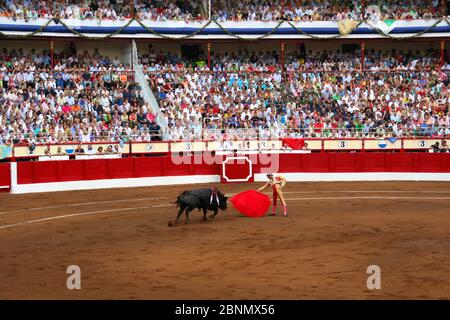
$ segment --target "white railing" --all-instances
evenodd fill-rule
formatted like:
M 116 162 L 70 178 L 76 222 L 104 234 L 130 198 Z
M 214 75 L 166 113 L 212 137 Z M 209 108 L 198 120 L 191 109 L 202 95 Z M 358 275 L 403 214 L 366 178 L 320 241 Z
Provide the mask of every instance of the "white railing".
M 156 122 L 161 128 L 163 130 L 167 129 L 167 123 L 161 111 L 154 95 L 149 85 L 140 65 L 135 64 L 134 68 L 135 74 L 135 80 L 140 86 L 142 90 L 144 100 L 151 106 L 153 114 L 157 115 L 156 116 Z
M 132 59 L 131 65 L 133 65 L 138 64 L 139 58 L 139 56 L 136 42 L 133 39 L 131 49 L 131 61 Z
M 23 134 L 4 133 L 0 134 L 0 144 L 12 141 L 16 144 L 25 143 L 44 144 L 67 143 L 114 142 L 119 143 L 136 142 L 159 141 L 202 141 L 238 140 L 261 139 L 259 140 L 289 138 L 330 139 L 370 139 L 393 138 L 439 138 L 450 137 L 450 126 L 445 126 L 441 127 L 413 128 L 406 127 L 395 130 L 388 130 L 380 128 L 375 128 L 370 131 L 340 128 L 330 129 L 298 128 L 292 129 L 288 128 L 268 129 L 248 128 L 250 129 L 186 129 L 183 131 L 176 131 L 176 134 L 168 129 L 152 132 L 149 134 L 132 134 L 128 136 L 120 136 L 116 133 L 112 133 L 99 135 L 91 135 L 88 141 L 77 136 L 71 136 L 44 134 L 37 136 L 30 136 Z
M 132 52 L 131 52 L 135 77 L 135 81 L 139 84 L 142 90 L 144 100 L 151 106 L 153 112 L 156 116 L 156 123 L 160 126 L 163 131 L 167 129 L 167 122 L 163 115 L 161 111 L 154 95 L 149 85 L 146 77 L 143 71 L 142 67 L 138 62 L 138 56 L 137 45 L 133 39 L 132 46 Z
M 251 128 L 245 129 L 241 128 L 235 129 L 184 129 L 183 131 L 173 130 L 164 131 L 162 135 L 164 140 L 184 140 L 188 141 L 203 140 L 216 140 L 225 137 L 229 139 L 265 139 L 272 138 L 276 139 L 281 138 L 313 138 L 330 139 L 353 138 L 386 138 L 395 137 L 399 138 L 442 137 L 450 136 L 450 126 L 432 127 L 423 128 L 417 127 L 399 127 L 395 129 L 386 129 L 379 127 L 375 127 L 369 130 L 365 129 L 355 130 L 357 129 L 335 128 L 318 129 L 309 127 L 293 128 L 288 128 L 281 126 L 278 128 L 265 129 L 257 128 Z

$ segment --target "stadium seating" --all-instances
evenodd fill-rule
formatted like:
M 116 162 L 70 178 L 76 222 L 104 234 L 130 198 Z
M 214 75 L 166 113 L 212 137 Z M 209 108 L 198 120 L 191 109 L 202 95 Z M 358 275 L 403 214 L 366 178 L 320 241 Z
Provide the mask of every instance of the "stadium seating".
M 184 20 L 201 19 L 200 9 L 196 1 L 186 1 L 181 6 L 177 4 L 177 1 L 144 1 L 134 2 L 126 0 L 105 0 L 79 1 L 69 0 L 48 2 L 36 0 L 22 1 L 14 1 L 8 0 L 3 2 L 0 8 L 0 16 L 7 17 L 17 20 L 21 20 L 30 21 L 39 18 L 81 19 L 113 20 L 122 20 L 134 17 L 141 19 L 160 20 L 158 21 L 171 20 Z M 135 3 L 134 8 L 132 3 Z
M 220 0 L 218 1 L 213 1 L 213 14 L 215 18 L 221 21 L 238 21 L 247 20 L 251 21 L 258 20 L 266 21 L 279 20 L 304 21 L 337 21 L 346 19 L 361 20 L 365 18 L 373 21 L 389 19 L 429 19 L 441 16 L 439 0 L 406 0 L 400 1 L 396 0 L 384 1 L 371 0 L 365 1 L 364 14 L 363 11 L 363 1 L 345 0 L 347 1 L 317 0 L 305 1 L 285 0 L 280 3 L 261 0 L 252 0 L 236 1 Z
M 51 67 L 49 53 L 45 51 L 41 53 L 33 51 L 27 55 L 20 50 L 8 50 L 4 48 L 0 55 L 0 98 L 0 130 L 2 142 L 11 141 L 15 143 L 34 143 L 78 141 L 114 141 L 131 139 L 134 135 L 151 141 L 152 136 L 159 135 L 157 126 L 147 104 L 143 101 L 140 88 L 133 80 L 133 75 L 130 71 L 130 66 L 125 66 L 117 59 L 102 55 L 96 50 L 91 54 L 86 51 L 80 53 L 63 51 L 54 57 L 54 68 Z
M 424 53 L 370 51 L 364 61 L 366 73 L 360 74 L 361 62 L 359 55 L 326 52 L 308 53 L 304 58 L 295 53 L 287 56 L 286 72 L 282 72 L 279 56 L 275 53 L 233 53 L 214 56 L 210 70 L 202 64 L 192 67 L 191 63 L 181 63 L 175 58 L 170 56 L 174 63 L 162 56 L 156 62 L 146 66 L 150 83 L 159 99 L 159 103 L 170 125 L 170 138 L 175 140 L 188 137 L 201 138 L 202 128 L 207 130 L 228 129 L 270 129 L 282 136 L 311 137 L 363 137 L 416 135 L 427 136 L 448 135 L 450 93 L 448 80 L 450 69 L 448 62 L 440 67 L 437 52 L 431 51 Z
M 277 2 L 262 0 L 242 0 L 238 1 L 220 0 L 212 0 L 211 5 L 212 18 L 221 21 L 273 21 L 277 20 L 298 21 L 337 21 L 347 19 L 359 20 L 366 19 L 373 21 L 392 19 L 430 19 L 442 16 L 440 0 L 389 0 L 385 1 L 373 0 L 362 1 L 348 0 L 343 1 L 329 0 L 310 0 L 306 1 L 284 0 Z M 203 20 L 207 18 L 208 9 L 200 1 L 161 1 L 95 0 L 82 2 L 71 0 L 48 2 L 36 0 L 20 1 L 6 0 L 0 7 L 0 16 L 20 20 L 30 21 L 39 18 L 118 20 L 128 19 L 132 17 L 157 21 L 176 20 Z
M 41 42 L 37 49 L 28 44 L 24 50 L 10 42 L 0 52 L 0 144 L 22 144 L 112 142 L 201 139 L 214 140 L 227 130 L 241 137 L 305 137 L 309 138 L 390 137 L 444 137 L 450 135 L 450 59 L 447 51 L 438 49 L 433 41 L 415 50 L 413 41 L 410 49 L 398 48 L 393 44 L 374 43 L 364 51 L 359 43 L 350 50 L 337 42 L 316 50 L 296 44 L 285 50 L 270 45 L 257 47 L 247 43 L 207 53 L 203 44 L 195 55 L 182 54 L 182 41 L 173 46 L 157 42 L 148 50 L 141 44 L 136 61 L 129 60 L 131 50 L 112 55 L 108 48 L 81 50 L 73 43 L 66 47 L 42 49 Z M 348 19 L 390 22 L 397 19 L 429 19 L 441 17 L 447 13 L 439 0 L 368 1 L 340 1 L 324 0 L 298 1 L 284 0 L 280 5 L 260 0 L 229 1 L 213 0 L 211 9 L 212 18 L 221 21 L 319 21 L 323 23 Z M 6 0 L 0 6 L 0 15 L 25 27 L 30 20 L 41 18 L 54 18 L 74 20 L 118 20 L 131 19 L 159 21 L 178 20 L 184 23 L 207 19 L 207 8 L 195 1 L 158 1 L 94 0 L 81 3 L 70 0 L 47 2 L 34 0 L 22 1 Z M 140 83 L 133 68 L 141 65 L 146 81 Z M 150 87 L 156 99 L 156 106 L 151 103 L 146 87 Z M 161 113 L 166 126 L 158 122 Z

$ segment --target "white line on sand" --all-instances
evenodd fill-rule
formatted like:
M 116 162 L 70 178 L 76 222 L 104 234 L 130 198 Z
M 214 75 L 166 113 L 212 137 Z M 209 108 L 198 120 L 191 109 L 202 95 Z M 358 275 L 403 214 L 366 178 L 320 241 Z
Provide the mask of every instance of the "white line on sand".
M 284 194 L 307 194 L 314 193 L 312 194 L 319 193 L 419 193 L 417 194 L 424 193 L 433 193 L 437 194 L 446 193 L 450 193 L 450 190 L 434 190 L 436 191 L 430 190 L 332 190 L 326 191 L 323 190 L 319 191 L 289 191 L 287 192 L 283 191 Z
M 84 212 L 80 213 L 64 215 L 50 217 L 32 220 L 30 220 L 13 224 L 0 226 L 0 229 L 4 229 L 17 226 L 34 223 L 53 220 L 79 216 L 91 215 L 103 213 L 116 212 L 134 210 L 136 210 L 150 208 L 153 206 L 146 206 L 144 207 L 122 208 L 105 210 L 95 211 Z
M 144 209 L 165 206 L 174 206 L 171 204 L 167 204 L 165 205 L 157 205 L 140 207 L 122 208 L 106 210 L 94 211 L 72 214 L 57 216 L 26 221 L 13 224 L 0 226 L 0 230 L 17 226 L 53 220 L 79 216 L 99 214 L 104 213 L 125 211 L 134 210 Z M 396 200 L 406 199 L 411 200 L 411 199 L 418 200 L 450 200 L 450 197 L 406 197 L 372 196 L 365 197 L 325 197 L 303 198 L 287 198 L 286 201 L 311 200 L 343 200 L 366 199 L 373 199 Z
M 409 190 L 405 191 L 399 190 L 331 190 L 327 191 L 321 190 L 322 191 L 317 191 L 311 190 L 313 191 L 283 191 L 283 194 L 308 194 L 331 193 L 391 193 L 389 194 L 396 193 L 407 193 L 422 194 L 420 193 L 427 194 L 445 194 L 449 193 L 450 195 L 450 190 Z M 231 192 L 230 194 L 226 194 L 226 196 L 230 197 L 236 194 Z M 268 195 L 273 194 L 270 192 L 263 192 Z
M 46 209 L 53 209 L 62 208 L 73 207 L 89 205 L 104 204 L 112 203 L 125 202 L 137 201 L 154 200 L 167 199 L 167 197 L 157 197 L 149 198 L 151 197 L 147 198 L 127 199 L 113 200 L 101 201 L 93 202 L 79 203 L 60 205 L 54 206 L 38 207 L 32 208 L 18 209 L 10 211 L 6 211 L 0 212 L 0 215 L 2 215 L 10 213 L 19 212 L 36 211 Z
M 127 202 L 153 200 L 167 199 L 167 197 L 152 197 L 147 198 L 124 199 L 116 200 L 112 200 L 92 202 L 81 203 L 67 204 L 54 206 L 50 206 L 30 208 L 19 209 L 7 211 L 0 212 L 0 215 L 17 212 L 22 212 L 35 211 L 47 209 L 56 209 L 61 208 L 82 206 L 89 205 L 103 204 L 125 202 Z M 450 193 L 450 190 L 416 190 L 418 191 L 410 190 L 406 191 L 396 190 L 336 190 L 331 190 L 329 191 L 284 191 L 283 194 L 306 194 L 329 193 L 419 193 L 432 193 L 436 194 L 443 193 Z M 161 207 L 170 206 L 172 205 L 160 205 Z M 235 194 L 233 193 L 232 194 L 228 194 L 225 196 L 231 196 Z M 264 193 L 269 195 L 270 193 Z
M 403 200 L 401 199 L 410 200 L 450 200 L 450 197 L 415 197 L 411 196 L 399 197 L 392 196 L 394 197 L 386 196 L 365 196 L 347 197 L 343 196 L 345 197 L 314 197 L 304 198 L 306 197 L 298 198 L 288 198 L 284 199 L 287 201 L 310 200 L 352 200 L 357 199 L 355 200 L 369 199 L 367 200 L 373 199 L 380 200 L 378 199 L 389 200 Z

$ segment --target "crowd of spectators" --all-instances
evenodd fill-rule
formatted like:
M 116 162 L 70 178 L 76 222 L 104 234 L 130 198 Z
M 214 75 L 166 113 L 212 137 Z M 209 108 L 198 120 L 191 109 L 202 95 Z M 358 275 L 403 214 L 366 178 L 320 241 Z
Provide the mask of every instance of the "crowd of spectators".
M 450 65 L 448 60 L 441 66 L 439 56 L 436 51 L 414 52 L 368 50 L 365 61 L 365 73 L 360 73 L 361 59 L 359 54 L 325 51 L 316 53 L 310 52 L 305 56 L 295 53 L 286 55 L 286 72 L 282 72 L 279 55 L 275 52 L 244 52 L 214 55 L 210 70 L 202 63 L 181 63 L 174 53 L 166 56 L 162 53 L 154 56 L 156 60 L 144 66 L 170 128 L 169 133 L 170 140 L 198 138 L 207 131 L 218 133 L 223 129 L 256 133 L 264 131 L 277 135 L 320 137 L 363 136 L 450 135 L 450 90 L 449 79 Z
M 219 52 L 211 54 L 211 65 L 209 69 L 206 56 L 201 50 L 197 59 L 188 59 L 171 52 L 165 53 L 161 51 L 157 53 L 152 47 L 148 53 L 143 54 L 139 60 L 146 71 L 151 73 L 160 71 L 175 72 L 189 71 L 206 72 L 274 72 L 283 68 L 280 54 L 277 50 L 269 51 L 251 51 L 247 49 L 243 49 L 236 52 Z M 285 71 L 290 72 L 306 71 L 310 70 L 319 71 L 336 71 L 361 70 L 362 66 L 361 53 L 359 49 L 350 53 L 339 50 L 309 51 L 302 49 L 286 53 L 284 64 Z M 411 50 L 406 51 L 398 50 L 386 50 L 366 49 L 364 56 L 364 70 L 369 71 L 424 71 L 440 67 L 440 52 L 431 49 L 424 53 Z M 450 69 L 446 62 L 441 69 Z
M 79 1 L 71 0 L 53 1 L 31 0 L 5 0 L 0 9 L 0 16 L 9 17 L 16 20 L 23 20 L 28 21 L 40 18 L 81 19 L 88 19 L 111 20 L 126 19 L 131 17 L 132 10 L 129 1 L 119 0 L 95 0 Z
M 384 51 L 368 49 L 364 63 L 365 71 L 361 73 L 361 57 L 358 51 L 346 54 L 338 50 L 316 52 L 299 50 L 286 53 L 284 72 L 277 51 L 255 52 L 249 50 L 213 54 L 210 71 L 203 56 L 193 60 L 180 57 L 176 54 L 150 51 L 139 58 L 168 126 L 162 133 L 151 107 L 144 102 L 142 90 L 135 81 L 129 65 L 123 65 L 118 57 L 110 57 L 97 50 L 79 51 L 74 44 L 66 49 L 54 53 L 53 64 L 48 51 L 5 49 L 0 50 L 0 143 L 37 143 L 115 141 L 148 141 L 160 139 L 217 139 L 224 136 L 223 130 L 240 137 L 288 136 L 299 137 L 444 136 L 450 135 L 450 86 L 449 82 L 450 60 L 446 57 L 444 65 L 440 64 L 439 54 L 432 50 L 419 52 L 394 50 Z
M 77 141 L 87 142 L 94 141 L 128 141 L 133 135 L 148 141 L 158 138 L 160 129 L 150 108 L 143 100 L 141 89 L 134 81 L 130 66 L 121 64 L 117 57 L 113 58 L 103 55 L 96 49 L 91 52 L 77 52 L 75 45 L 54 55 L 54 68 L 50 64 L 49 52 L 45 51 L 39 53 L 34 50 L 26 54 L 20 49 L 4 49 L 0 51 L 0 135 L 1 143 L 11 142 L 18 143 L 64 142 Z
M 293 0 L 286 0 L 278 2 L 263 0 L 243 0 L 237 1 L 219 0 L 212 3 L 213 18 L 222 21 L 274 21 L 278 20 L 297 21 L 338 21 L 346 19 L 358 20 L 369 19 L 373 21 L 379 20 L 400 19 L 428 19 L 442 17 L 442 8 L 439 0 L 386 0 L 388 1 L 369 0 L 365 1 L 365 7 L 362 7 L 363 1 L 347 0 L 307 0 L 303 1 Z
M 422 19 L 429 19 L 441 17 L 447 13 L 442 11 L 441 0 L 382 0 L 368 0 L 367 3 L 366 18 L 373 20 L 396 20 L 401 19 L 405 20 Z
M 432 146 L 431 145 L 430 152 L 437 153 L 443 153 L 450 152 L 449 146 L 446 141 L 447 140 L 442 139 L 440 143 L 439 142 L 435 142 Z
M 137 4 L 135 17 L 142 20 L 147 19 L 159 21 L 174 20 L 182 20 L 186 21 L 195 20 L 199 21 L 205 19 L 200 6 L 200 1 L 166 1 L 143 1 Z
M 48 1 L 38 0 L 5 0 L 0 2 L 0 17 L 7 17 L 17 20 L 23 20 L 28 21 L 40 18 L 50 18 L 90 20 L 94 19 L 99 20 L 121 20 L 133 18 L 133 16 L 137 19 L 148 19 L 157 21 L 174 20 L 203 20 L 198 1 L 175 1 L 167 0 L 145 1 L 113 0 L 87 0 L 83 1 L 69 0 Z
M 443 16 L 441 0 L 368 0 L 364 2 L 355 0 L 284 0 L 278 1 L 256 0 L 212 0 L 211 5 L 211 18 L 220 21 L 275 21 L 279 20 L 294 21 L 338 21 L 346 19 L 358 20 L 367 19 L 372 21 L 383 20 L 414 19 L 428 19 L 437 18 Z M 146 1 L 112 0 L 88 0 L 84 1 L 66 0 L 51 1 L 35 0 L 2 0 L 0 4 L 0 16 L 27 21 L 40 18 L 116 20 L 129 19 L 133 17 L 140 19 L 147 19 L 159 21 L 172 20 L 183 20 L 187 21 L 207 19 L 208 8 L 202 8 L 201 1 L 163 0 Z
M 343 19 L 348 17 L 357 20 L 362 20 L 361 6 L 355 1 L 346 0 L 344 1 L 306 1 L 284 0 L 282 3 L 278 2 L 262 0 L 251 0 L 235 1 L 220 0 L 212 2 L 213 18 L 219 21 L 274 21 L 279 20 L 302 21 L 310 21 L 337 20 L 338 17 Z

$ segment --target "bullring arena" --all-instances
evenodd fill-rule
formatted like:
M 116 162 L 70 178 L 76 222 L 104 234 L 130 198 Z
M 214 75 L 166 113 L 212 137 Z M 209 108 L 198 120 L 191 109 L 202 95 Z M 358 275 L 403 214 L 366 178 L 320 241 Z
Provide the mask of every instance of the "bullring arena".
M 201 213 L 193 214 L 190 225 L 181 224 L 173 229 L 167 227 L 167 221 L 174 218 L 176 211 L 171 205 L 172 199 L 187 186 L 104 190 L 98 193 L 86 191 L 25 195 L 2 195 L 1 238 L 1 298 L 69 299 L 278 299 L 383 298 L 406 299 L 425 298 L 448 299 L 450 290 L 449 273 L 449 212 L 450 192 L 449 183 L 408 183 L 290 183 L 286 192 L 290 212 L 287 218 L 280 216 L 254 219 L 241 216 L 231 209 L 218 215 L 215 221 L 201 222 Z M 366 288 L 366 267 L 373 264 L 381 265 L 383 289 L 375 293 Z M 82 271 L 82 291 L 69 291 L 65 286 L 66 266 L 78 264 Z M 253 184 L 220 186 L 221 190 L 231 193 L 258 187 Z
M 2 206 L 0 214 L 1 252 L 2 261 L 0 271 L 3 276 L 0 286 L 1 298 L 126 299 L 342 299 L 350 298 L 365 299 L 391 298 L 396 299 L 449 299 L 450 285 L 447 275 L 449 271 L 449 221 L 450 185 L 449 181 L 288 182 L 284 192 L 289 210 L 288 218 L 281 215 L 250 218 L 239 214 L 229 205 L 228 211 L 221 211 L 215 220 L 203 222 L 201 213 L 193 212 L 190 225 L 184 224 L 184 216 L 178 226 L 170 228 L 167 223 L 175 218 L 177 210 L 173 202 L 181 191 L 194 188 L 215 186 L 228 195 L 260 187 L 262 182 L 216 183 L 70 191 L 23 194 L 0 194 Z M 28 170 L 35 180 L 59 179 L 68 172 L 60 167 L 65 161 L 17 163 L 17 171 Z M 285 155 L 283 168 L 289 172 L 288 159 L 305 162 L 311 156 L 317 164 L 320 157 L 327 157 L 326 163 L 339 171 L 356 167 L 350 162 L 344 165 L 339 153 Z M 445 154 L 405 153 L 402 164 L 405 170 L 412 170 L 421 154 L 441 169 L 450 163 Z M 82 289 L 70 291 L 65 287 L 68 265 L 78 265 L 82 272 Z M 382 275 L 382 290 L 369 290 L 366 285 L 368 275 L 365 270 L 371 265 L 379 265 Z M 352 155 L 355 163 L 370 163 L 375 161 L 369 152 Z M 230 164 L 229 174 L 242 175 L 243 167 L 236 162 Z M 73 160 L 72 167 L 81 161 L 84 165 L 105 160 Z M 160 159 L 132 158 L 135 171 L 137 161 L 163 161 Z M 386 164 L 395 154 L 384 154 L 381 163 Z M 205 168 L 181 166 L 192 173 Z M 26 181 L 25 173 L 18 173 L 18 183 Z M 286 178 L 293 180 L 296 174 L 285 173 Z M 410 179 L 411 173 L 403 172 L 404 179 Z M 206 175 L 195 175 L 194 179 L 199 180 Z M 219 166 L 205 170 L 220 170 Z M 50 183 L 38 183 L 40 188 Z M 259 175 L 253 171 L 253 179 Z M 349 154 L 344 153 L 347 162 Z

